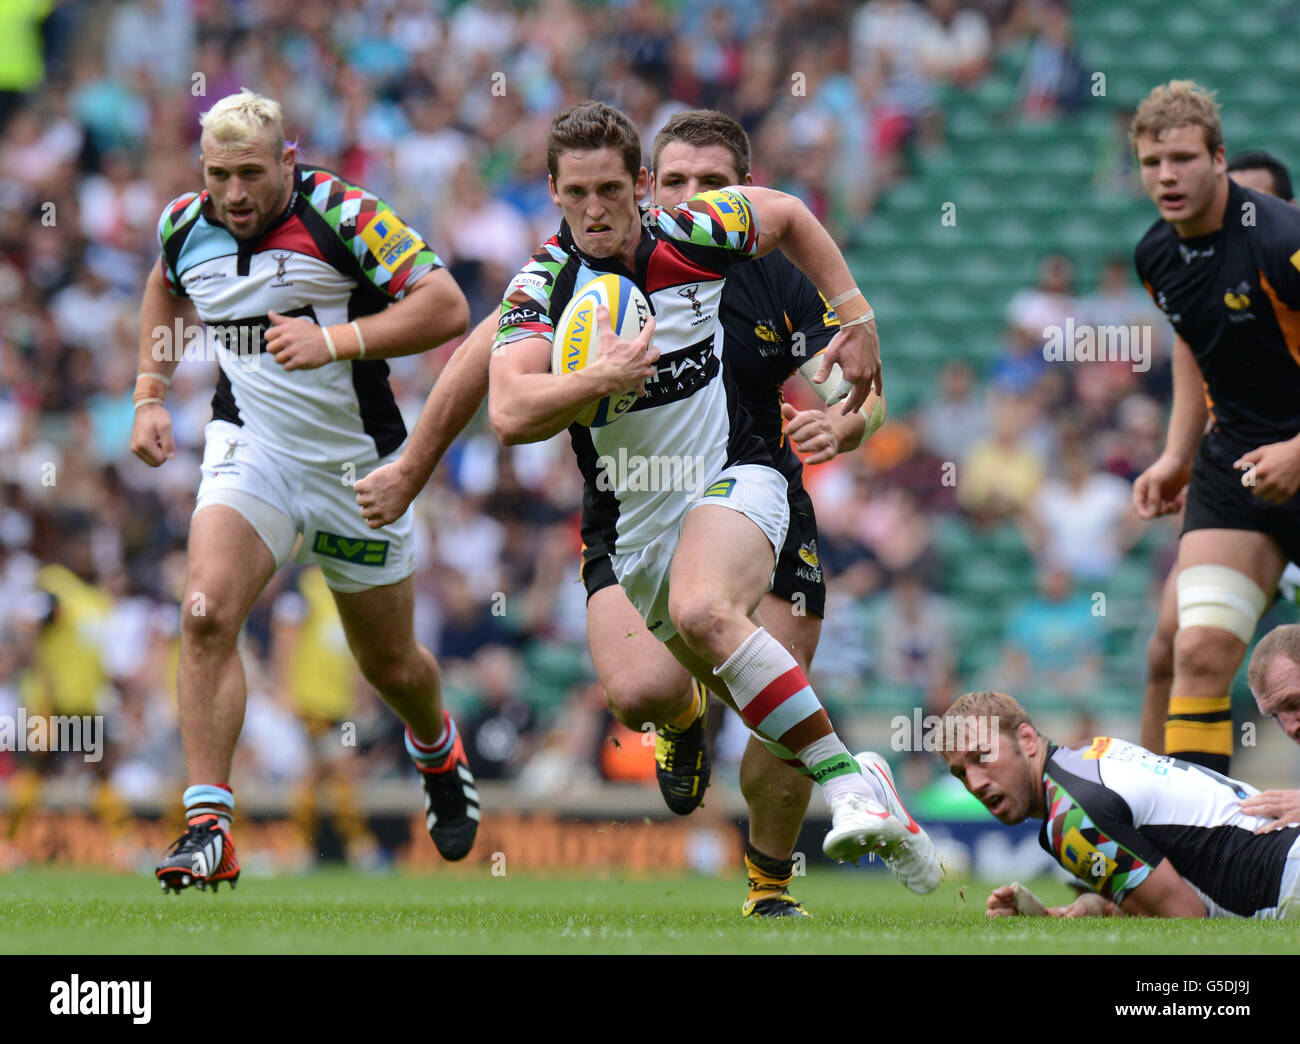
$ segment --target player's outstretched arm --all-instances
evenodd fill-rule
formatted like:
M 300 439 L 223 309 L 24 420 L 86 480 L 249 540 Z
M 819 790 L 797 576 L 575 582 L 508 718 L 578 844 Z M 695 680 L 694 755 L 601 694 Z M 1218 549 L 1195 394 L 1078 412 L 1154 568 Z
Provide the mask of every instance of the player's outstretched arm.
M 634 340 L 621 340 L 613 330 L 606 307 L 597 308 L 596 321 L 601 347 L 596 361 L 581 371 L 563 374 L 551 374 L 552 345 L 543 337 L 528 337 L 493 348 L 489 376 L 489 416 L 494 429 L 505 445 L 543 441 L 566 429 L 587 407 L 605 397 L 634 390 L 644 393 L 644 382 L 655 374 L 659 352 L 651 343 L 655 322 L 652 317 Z
M 1173 399 L 1164 450 L 1159 458 L 1134 481 L 1133 506 L 1139 516 L 1147 520 L 1177 512 L 1182 505 L 1193 459 L 1208 417 L 1204 396 L 1201 372 L 1189 345 L 1180 337 L 1176 337 L 1173 354 Z
M 841 328 L 823 354 L 821 367 L 812 380 L 819 385 L 830 376 L 833 364 L 838 363 L 853 388 L 840 411 L 846 415 L 857 412 L 866 401 L 869 389 L 882 393 L 880 350 L 874 320 L 860 322 L 871 311 L 866 299 L 860 292 L 844 300 L 842 295 L 855 289 L 856 283 L 841 252 L 830 235 L 806 206 L 795 197 L 775 190 L 753 186 L 738 188 L 752 204 L 759 233 L 758 256 L 779 248 L 810 280 L 839 316 Z
M 184 345 L 174 343 L 174 322 L 178 315 L 188 312 L 169 291 L 162 272 L 161 261 L 152 268 L 147 280 L 141 308 L 141 321 L 138 351 L 138 372 L 134 396 L 136 408 L 130 443 L 132 452 L 150 466 L 157 467 L 175 456 L 171 418 L 163 402 Z
M 1133 916 L 1191 918 L 1203 918 L 1209 915 L 1203 902 L 1182 878 L 1172 864 L 1166 859 L 1158 864 L 1145 880 L 1130 892 L 1120 905 L 1126 914 Z
M 266 335 L 266 349 L 285 370 L 311 369 L 338 361 L 362 359 L 380 359 L 416 354 L 432 349 L 467 330 L 470 318 L 468 304 L 461 289 L 447 270 L 440 268 L 423 276 L 406 291 L 402 298 L 381 311 L 354 321 L 323 328 L 304 318 L 290 318 L 270 312 L 271 323 Z
M 479 323 L 457 348 L 439 376 L 425 403 L 416 426 L 398 459 L 373 471 L 355 484 L 356 500 L 368 527 L 378 528 L 396 521 L 425 486 L 448 448 L 473 417 L 487 393 L 489 358 L 498 320 L 493 313 Z

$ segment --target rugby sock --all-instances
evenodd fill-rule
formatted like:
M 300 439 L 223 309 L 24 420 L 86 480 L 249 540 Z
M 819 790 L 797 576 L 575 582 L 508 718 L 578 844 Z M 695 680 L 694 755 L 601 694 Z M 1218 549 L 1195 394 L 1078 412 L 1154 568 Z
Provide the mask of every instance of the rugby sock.
M 192 824 L 204 818 L 215 818 L 222 830 L 230 834 L 235 803 L 231 787 L 225 783 L 218 784 L 198 784 L 187 787 L 182 796 L 187 824 Z
M 682 713 L 667 723 L 666 727 L 678 732 L 684 731 L 694 724 L 701 712 L 704 701 L 704 691 L 698 680 L 692 679 L 691 684 L 691 700 L 687 709 Z
M 1179 697 L 1170 699 L 1168 714 L 1165 725 L 1165 754 L 1227 774 L 1233 749 L 1233 727 L 1230 696 L 1226 694 L 1212 699 Z
M 850 791 L 871 795 L 871 788 L 864 782 L 860 767 L 833 730 L 830 720 L 791 653 L 761 627 L 747 638 L 715 673 L 726 683 L 744 720 L 761 737 L 793 753 L 793 758 L 782 758 L 822 786 L 829 802 Z
M 749 889 L 749 901 L 758 901 L 775 893 L 779 894 L 785 891 L 791 883 L 794 865 L 793 859 L 778 859 L 764 854 L 749 843 L 746 850 L 745 860 Z
M 458 731 L 450 716 L 444 711 L 444 728 L 437 740 L 431 744 L 427 744 L 415 738 L 408 725 L 405 730 L 405 741 L 406 749 L 421 772 L 436 772 L 443 768 L 457 741 Z

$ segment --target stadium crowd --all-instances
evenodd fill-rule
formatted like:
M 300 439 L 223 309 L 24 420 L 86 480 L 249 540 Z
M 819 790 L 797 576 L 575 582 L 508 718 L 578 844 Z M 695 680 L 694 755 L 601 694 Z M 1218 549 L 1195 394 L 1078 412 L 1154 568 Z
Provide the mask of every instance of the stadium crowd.
M 497 305 L 506 280 L 557 222 L 545 185 L 543 135 L 554 111 L 591 95 L 625 108 L 649 138 L 674 109 L 717 106 L 739 117 L 755 142 L 755 181 L 800 195 L 845 243 L 918 154 L 943 146 L 941 87 L 975 85 L 1001 47 L 1028 43 L 1020 103 L 1025 118 L 1067 119 L 1081 99 L 1081 68 L 1064 5 L 1029 1 L 869 0 L 589 4 L 484 0 L 440 6 L 421 0 L 351 0 L 332 6 L 269 0 L 136 0 L 108 3 L 35 4 L 0 66 L 0 548 L 0 713 L 105 714 L 110 732 L 103 763 L 0 751 L 0 778 L 21 771 L 103 774 L 124 797 L 153 794 L 183 774 L 173 698 L 185 543 L 216 363 L 186 360 L 169 391 L 178 458 L 154 472 L 128 450 L 141 286 L 158 253 L 156 226 L 164 202 L 197 186 L 197 115 L 244 84 L 280 100 L 302 155 L 378 193 L 438 250 L 468 295 L 475 321 Z M 1008 301 L 1005 352 L 987 373 L 955 360 L 938 375 L 930 399 L 891 422 L 861 450 L 809 471 L 830 590 L 825 637 L 813 671 L 830 704 L 851 714 L 879 710 L 885 690 L 941 710 L 956 693 L 963 620 L 981 610 L 947 591 L 958 551 L 944 533 L 1008 541 L 1038 577 L 979 670 L 1030 700 L 1047 683 L 1081 701 L 1098 686 L 1105 631 L 1089 596 L 1122 571 L 1143 532 L 1128 506 L 1128 484 L 1160 451 L 1168 392 L 1168 329 L 1134 281 L 1127 255 L 1107 266 L 1095 293 L 1080 294 L 1068 257 L 1046 258 L 1038 282 Z M 654 778 L 652 761 L 623 764 L 607 756 L 612 728 L 586 659 L 583 590 L 577 577 L 580 480 L 564 441 L 502 449 L 480 414 L 419 500 L 418 635 L 439 657 L 480 778 L 523 777 L 533 789 L 559 789 L 587 778 Z M 292 567 L 277 575 L 253 612 L 244 639 L 251 702 L 236 770 L 245 781 L 302 782 L 339 746 L 339 723 L 356 723 L 364 776 L 406 775 L 400 728 L 356 673 L 319 574 Z M 1042 328 L 1071 316 L 1078 322 L 1152 324 L 1154 356 L 1146 373 L 1125 364 L 1064 367 L 1043 360 Z M 393 385 L 410 429 L 453 344 L 423 356 L 392 360 Z M 907 352 L 885 335 L 885 371 Z M 1148 580 L 1158 583 L 1169 560 L 1156 555 Z

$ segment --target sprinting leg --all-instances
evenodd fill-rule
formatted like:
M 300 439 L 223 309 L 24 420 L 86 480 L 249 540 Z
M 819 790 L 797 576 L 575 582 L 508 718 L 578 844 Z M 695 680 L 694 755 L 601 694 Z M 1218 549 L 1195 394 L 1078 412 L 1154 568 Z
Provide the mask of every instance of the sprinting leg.
M 749 841 L 745 860 L 750 891 L 742 912 L 751 916 L 797 916 L 804 913 L 803 907 L 788 894 L 794 870 L 793 852 L 813 788 L 812 780 L 771 753 L 759 740 L 751 736 L 740 764 L 740 784 L 749 812 Z M 790 651 L 806 675 L 820 635 L 822 621 L 818 616 L 796 614 L 794 604 L 769 592 L 761 602 L 760 617 L 772 636 Z
M 702 502 L 687 512 L 672 562 L 668 598 L 669 614 L 678 633 L 667 644 L 684 665 L 703 680 L 711 669 L 728 687 L 728 701 L 766 743 L 793 753 L 791 760 L 821 786 L 832 813 L 832 828 L 822 846 L 830 858 L 855 861 L 870 850 L 906 855 L 907 827 L 875 799 L 878 784 L 867 776 L 836 734 L 827 715 L 791 653 L 749 618 L 770 583 L 775 543 L 748 514 L 728 507 Z M 927 878 L 923 887 L 927 891 L 938 883 L 940 872 L 935 859 L 932 884 Z M 759 492 L 746 488 L 735 499 L 759 500 Z
M 441 705 L 439 668 L 431 652 L 416 641 L 414 633 L 414 584 L 412 576 L 395 583 L 353 592 L 333 591 L 348 643 L 364 676 L 406 724 L 406 747 L 420 773 L 424 788 L 428 829 L 442 857 L 452 861 L 464 858 L 472 848 L 480 818 L 478 796 L 459 732 Z
M 164 891 L 228 880 L 233 886 L 240 872 L 230 834 L 235 802 L 229 780 L 234 751 L 243 722 L 247 686 L 237 647 L 239 634 L 254 602 L 275 570 L 275 558 L 265 542 L 241 513 L 223 504 L 212 504 L 195 511 L 189 536 L 185 593 L 181 608 L 180 649 L 178 676 L 178 710 L 189 783 L 183 795 L 187 829 L 155 870 Z

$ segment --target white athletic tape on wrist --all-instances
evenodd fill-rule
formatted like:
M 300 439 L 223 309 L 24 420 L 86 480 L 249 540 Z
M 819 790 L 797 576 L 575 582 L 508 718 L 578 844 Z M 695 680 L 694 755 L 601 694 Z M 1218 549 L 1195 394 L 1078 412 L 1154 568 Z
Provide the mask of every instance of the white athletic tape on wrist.
M 360 329 L 358 322 L 354 320 L 350 324 L 354 329 L 358 338 L 359 350 L 358 359 L 364 359 L 366 356 L 366 348 L 364 338 Z
M 874 321 L 874 310 L 869 310 L 856 318 L 840 323 L 840 329 L 861 325 Z
M 164 399 L 156 397 L 146 397 L 134 401 L 133 408 L 136 412 L 142 406 L 150 404 L 157 404 L 161 406 L 165 405 Z
M 812 383 L 813 378 L 821 367 L 820 353 L 802 364 L 798 369 L 807 378 L 818 395 L 826 405 L 833 405 L 845 399 L 851 392 L 853 387 L 851 383 L 844 380 L 841 369 L 838 364 L 833 364 L 829 376 L 822 384 Z
M 834 309 L 856 296 L 861 294 L 860 289 L 856 286 L 851 289 L 827 301 L 827 304 L 830 309 Z
M 1214 564 L 1202 564 L 1185 568 L 1177 575 L 1178 627 L 1201 626 L 1225 630 L 1249 644 L 1269 600 L 1264 591 L 1248 576 L 1230 567 Z
M 139 372 L 136 379 L 137 383 L 142 379 L 150 379 L 159 381 L 166 387 L 170 387 L 171 379 L 169 376 L 159 373 Z
M 339 358 L 328 327 L 321 326 L 322 331 L 327 349 L 329 353 L 331 360 L 337 362 Z

